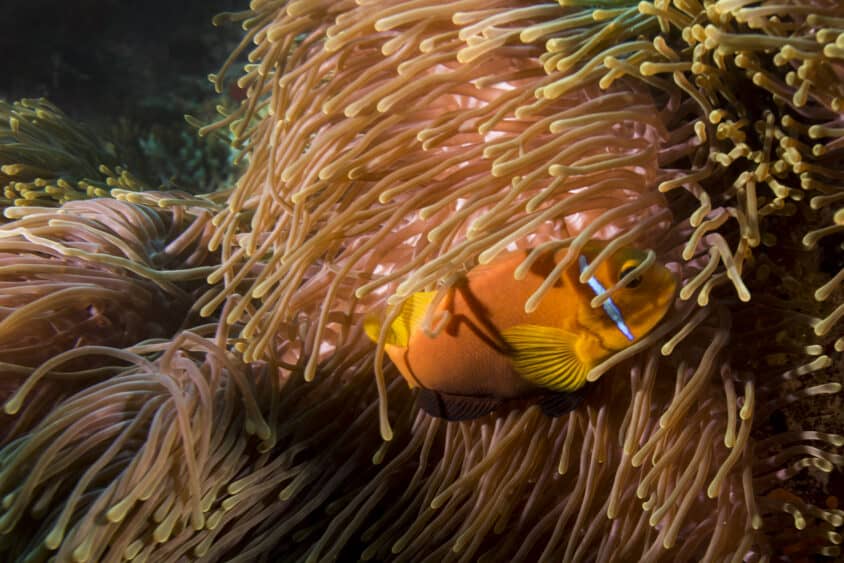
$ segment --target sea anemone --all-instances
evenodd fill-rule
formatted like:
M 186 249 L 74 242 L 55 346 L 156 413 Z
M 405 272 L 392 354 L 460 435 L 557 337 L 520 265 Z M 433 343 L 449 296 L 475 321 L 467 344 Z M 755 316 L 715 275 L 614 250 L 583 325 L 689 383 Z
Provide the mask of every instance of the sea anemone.
M 61 560 L 221 560 L 361 558 L 383 560 L 751 560 L 837 554 L 844 513 L 825 500 L 824 481 L 842 470 L 840 416 L 830 420 L 841 385 L 833 366 L 844 345 L 835 328 L 841 317 L 841 164 L 841 32 L 844 14 L 835 1 L 797 5 L 747 1 L 569 2 L 542 4 L 468 0 L 456 3 L 254 1 L 250 10 L 219 19 L 241 21 L 254 50 L 239 85 L 248 93 L 241 110 L 200 132 L 230 126 L 250 165 L 233 190 L 204 201 L 215 213 L 207 239 L 217 264 L 194 307 L 211 319 L 168 340 L 142 342 L 112 354 L 130 365 L 103 372 L 0 452 L 0 553 L 40 559 L 57 550 Z M 562 269 L 591 237 L 645 246 L 673 269 L 684 284 L 671 314 L 650 336 L 592 370 L 585 404 L 567 416 L 549 419 L 535 407 L 500 412 L 471 422 L 448 423 L 417 411 L 410 391 L 360 330 L 364 312 L 385 307 L 387 320 L 413 291 L 449 289 L 467 269 L 511 248 L 531 248 L 530 259 L 566 247 Z M 92 354 L 85 349 L 62 353 L 30 373 L 26 386 L 60 368 L 68 354 Z M 524 306 L 536 307 L 542 288 Z
M 474 261 L 487 262 L 505 248 L 530 247 L 535 254 L 568 244 L 567 264 L 587 238 L 598 236 L 648 245 L 675 264 L 684 281 L 681 302 L 696 298 L 699 309 L 681 303 L 663 329 L 589 374 L 592 381 L 616 365 L 592 407 L 605 410 L 615 449 L 597 456 L 619 468 L 600 495 L 595 471 L 587 471 L 597 499 L 556 497 L 559 514 L 581 509 L 579 531 L 596 513 L 611 515 L 591 552 L 613 558 L 611 527 L 650 521 L 639 541 L 624 537 L 626 548 L 654 557 L 683 538 L 711 557 L 771 553 L 770 541 L 757 532 L 777 505 L 803 527 L 807 510 L 840 525 L 840 515 L 765 499 L 763 510 L 755 500 L 779 482 L 769 476 L 781 467 L 819 466 L 830 472 L 840 459 L 814 446 L 796 445 L 756 464 L 752 431 L 781 402 L 840 389 L 840 383 L 794 383 L 795 373 L 829 373 L 830 330 L 843 310 L 813 322 L 818 339 L 795 338 L 813 357 L 807 365 L 760 378 L 763 359 L 777 353 L 756 345 L 751 359 L 734 356 L 735 342 L 748 332 L 743 317 L 758 318 L 769 300 L 748 306 L 747 265 L 775 256 L 781 217 L 808 210 L 803 245 L 839 231 L 837 226 L 814 228 L 829 215 L 813 212 L 837 200 L 841 149 L 836 141 L 818 146 L 812 139 L 835 135 L 843 96 L 833 28 L 841 10 L 833 3 L 796 7 L 750 3 L 609 3 L 593 7 L 467 2 L 456 6 L 294 2 L 283 7 L 260 3 L 244 26 L 257 46 L 240 86 L 250 93 L 242 111 L 227 120 L 250 153 L 250 166 L 216 221 L 224 263 L 215 275 L 228 287 L 216 300 L 237 291 L 245 294 L 224 320 L 245 323 L 238 346 L 247 360 L 257 360 L 276 343 L 280 324 L 302 317 L 308 328 L 292 344 L 309 380 L 320 362 L 355 342 L 355 315 L 382 302 L 397 303 L 415 291 L 449 287 Z M 452 544 L 456 551 L 506 517 L 492 511 L 488 495 L 466 521 L 436 526 L 442 545 L 426 536 L 423 550 Z M 580 536 L 553 535 L 542 553 L 573 556 L 575 549 L 588 549 Z M 838 436 L 796 432 L 782 438 L 786 443 L 818 440 L 837 448 Z M 381 394 L 382 436 L 390 436 L 379 351 L 376 368 Z M 713 523 L 726 515 L 743 524 L 724 532 Z M 782 325 L 755 326 L 759 337 L 780 335 Z M 780 399 L 780 377 L 790 382 L 796 393 Z M 840 282 L 819 271 L 828 293 Z M 773 436 L 759 445 L 776 450 L 784 445 Z M 579 439 L 596 431 L 597 419 L 590 419 Z M 650 348 L 637 366 L 623 361 Z M 805 209 L 805 192 L 823 193 Z M 689 509 L 709 496 L 714 507 Z M 541 289 L 525 306 L 530 310 L 542 296 Z M 616 407 L 607 397 L 628 397 Z M 646 501 L 642 512 L 631 491 Z
M 114 145 L 103 141 L 88 128 L 75 122 L 46 99 L 25 99 L 12 103 L 0 99 L 0 185 L 4 191 L 0 203 L 4 206 L 52 206 L 74 200 L 108 196 L 113 188 L 134 191 L 150 189 L 121 165 Z
M 58 364 L 91 368 L 78 380 L 91 382 L 114 370 L 101 366 L 103 357 L 113 356 L 108 349 L 120 349 L 146 339 L 171 337 L 182 325 L 195 323 L 189 316 L 209 269 L 202 267 L 208 260 L 207 241 L 211 212 L 205 207 L 191 206 L 188 200 L 169 208 L 156 208 L 114 199 L 72 201 L 57 209 L 26 206 L 6 209 L 6 217 L 14 220 L 0 226 L 0 366 L 0 396 L 6 403 L 0 440 L 19 432 L 25 420 L 36 419 L 41 409 L 82 386 L 67 374 L 50 372 Z M 165 202 L 176 194 L 147 192 L 134 198 L 154 202 Z M 31 371 L 43 363 L 42 369 L 11 397 L 11 393 Z M 100 360 L 87 358 L 73 362 L 91 348 L 99 350 Z M 48 373 L 62 384 L 43 385 L 35 383 Z M 34 386 L 38 400 L 21 402 Z M 8 416 L 23 411 L 10 427 Z

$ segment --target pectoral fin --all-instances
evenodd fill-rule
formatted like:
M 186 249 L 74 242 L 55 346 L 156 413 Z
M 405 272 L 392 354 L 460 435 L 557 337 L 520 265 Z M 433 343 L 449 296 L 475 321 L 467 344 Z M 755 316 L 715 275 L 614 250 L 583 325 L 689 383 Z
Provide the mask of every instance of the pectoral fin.
M 411 295 L 402 305 L 398 316 L 389 327 L 385 342 L 387 344 L 402 347 L 406 347 L 413 332 L 423 320 L 428 307 L 436 294 L 436 292 L 418 292 Z M 377 315 L 373 314 L 367 316 L 364 321 L 364 331 L 372 341 L 377 342 L 381 328 L 381 322 Z
M 546 389 L 569 392 L 580 388 L 585 382 L 590 367 L 577 357 L 576 350 L 577 335 L 557 328 L 537 325 L 516 325 L 502 332 L 502 336 L 511 349 L 511 361 L 516 372 L 524 379 Z

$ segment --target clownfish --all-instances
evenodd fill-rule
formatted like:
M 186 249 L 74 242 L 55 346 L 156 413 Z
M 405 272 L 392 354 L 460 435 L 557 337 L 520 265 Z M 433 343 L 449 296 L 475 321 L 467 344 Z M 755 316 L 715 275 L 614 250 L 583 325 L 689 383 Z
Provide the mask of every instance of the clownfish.
M 530 250 L 516 251 L 469 270 L 461 282 L 448 289 L 446 295 L 434 307 L 432 319 L 447 319 L 433 336 L 421 326 L 437 292 L 419 292 L 410 296 L 386 331 L 385 351 L 410 386 L 419 389 L 418 404 L 430 414 L 450 420 L 465 420 L 485 416 L 512 399 L 536 398 L 545 413 L 555 417 L 576 407 L 581 398 L 577 391 L 585 385 L 588 371 L 607 357 L 643 338 L 660 322 L 673 301 L 677 285 L 674 275 L 663 265 L 655 262 L 594 308 L 589 303 L 641 265 L 648 255 L 644 250 L 628 247 L 618 249 L 600 262 L 585 283 L 580 281 L 581 275 L 606 245 L 603 241 L 589 241 L 531 313 L 525 311 L 525 304 L 568 251 L 544 254 L 532 263 L 523 279 L 514 279 L 515 270 L 527 257 Z M 382 329 L 380 319 L 373 315 L 364 319 L 364 331 L 376 343 Z

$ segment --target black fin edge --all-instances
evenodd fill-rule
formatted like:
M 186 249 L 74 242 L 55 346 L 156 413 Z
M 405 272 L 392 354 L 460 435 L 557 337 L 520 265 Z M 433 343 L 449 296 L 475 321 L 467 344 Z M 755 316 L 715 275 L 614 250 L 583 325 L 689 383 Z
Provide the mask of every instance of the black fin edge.
M 485 416 L 496 410 L 503 404 L 503 400 L 492 397 L 477 397 L 445 393 L 422 388 L 417 394 L 417 403 L 420 408 L 432 416 L 451 421 L 471 420 Z

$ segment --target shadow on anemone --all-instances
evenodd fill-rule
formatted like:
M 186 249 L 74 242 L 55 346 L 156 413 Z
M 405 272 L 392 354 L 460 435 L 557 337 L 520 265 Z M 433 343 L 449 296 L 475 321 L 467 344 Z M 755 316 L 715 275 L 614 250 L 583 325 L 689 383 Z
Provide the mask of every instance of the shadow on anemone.
M 248 169 L 210 223 L 209 247 L 220 253 L 211 288 L 194 306 L 220 320 L 112 353 L 126 360 L 42 416 L 37 426 L 0 450 L 0 554 L 82 561 L 199 559 L 211 561 L 362 559 L 408 561 L 425 560 L 764 561 L 838 555 L 844 516 L 823 488 L 842 468 L 839 401 L 843 271 L 823 271 L 821 251 L 841 231 L 841 67 L 836 39 L 844 16 L 835 2 L 814 2 L 809 8 L 763 2 L 606 2 L 603 9 L 469 0 L 453 4 L 310 1 L 253 3 L 254 10 L 222 17 L 244 21 L 245 45 L 256 45 L 240 83 L 249 94 L 241 110 L 214 127 L 231 126 L 250 161 Z M 650 247 L 684 282 L 674 308 L 654 333 L 590 371 L 590 394 L 581 409 L 551 420 L 534 408 L 450 424 L 416 412 L 412 394 L 363 335 L 360 321 L 367 311 L 385 307 L 388 319 L 415 290 L 447 290 L 466 269 L 511 248 L 531 248 L 533 256 L 567 246 L 566 261 L 591 237 Z

